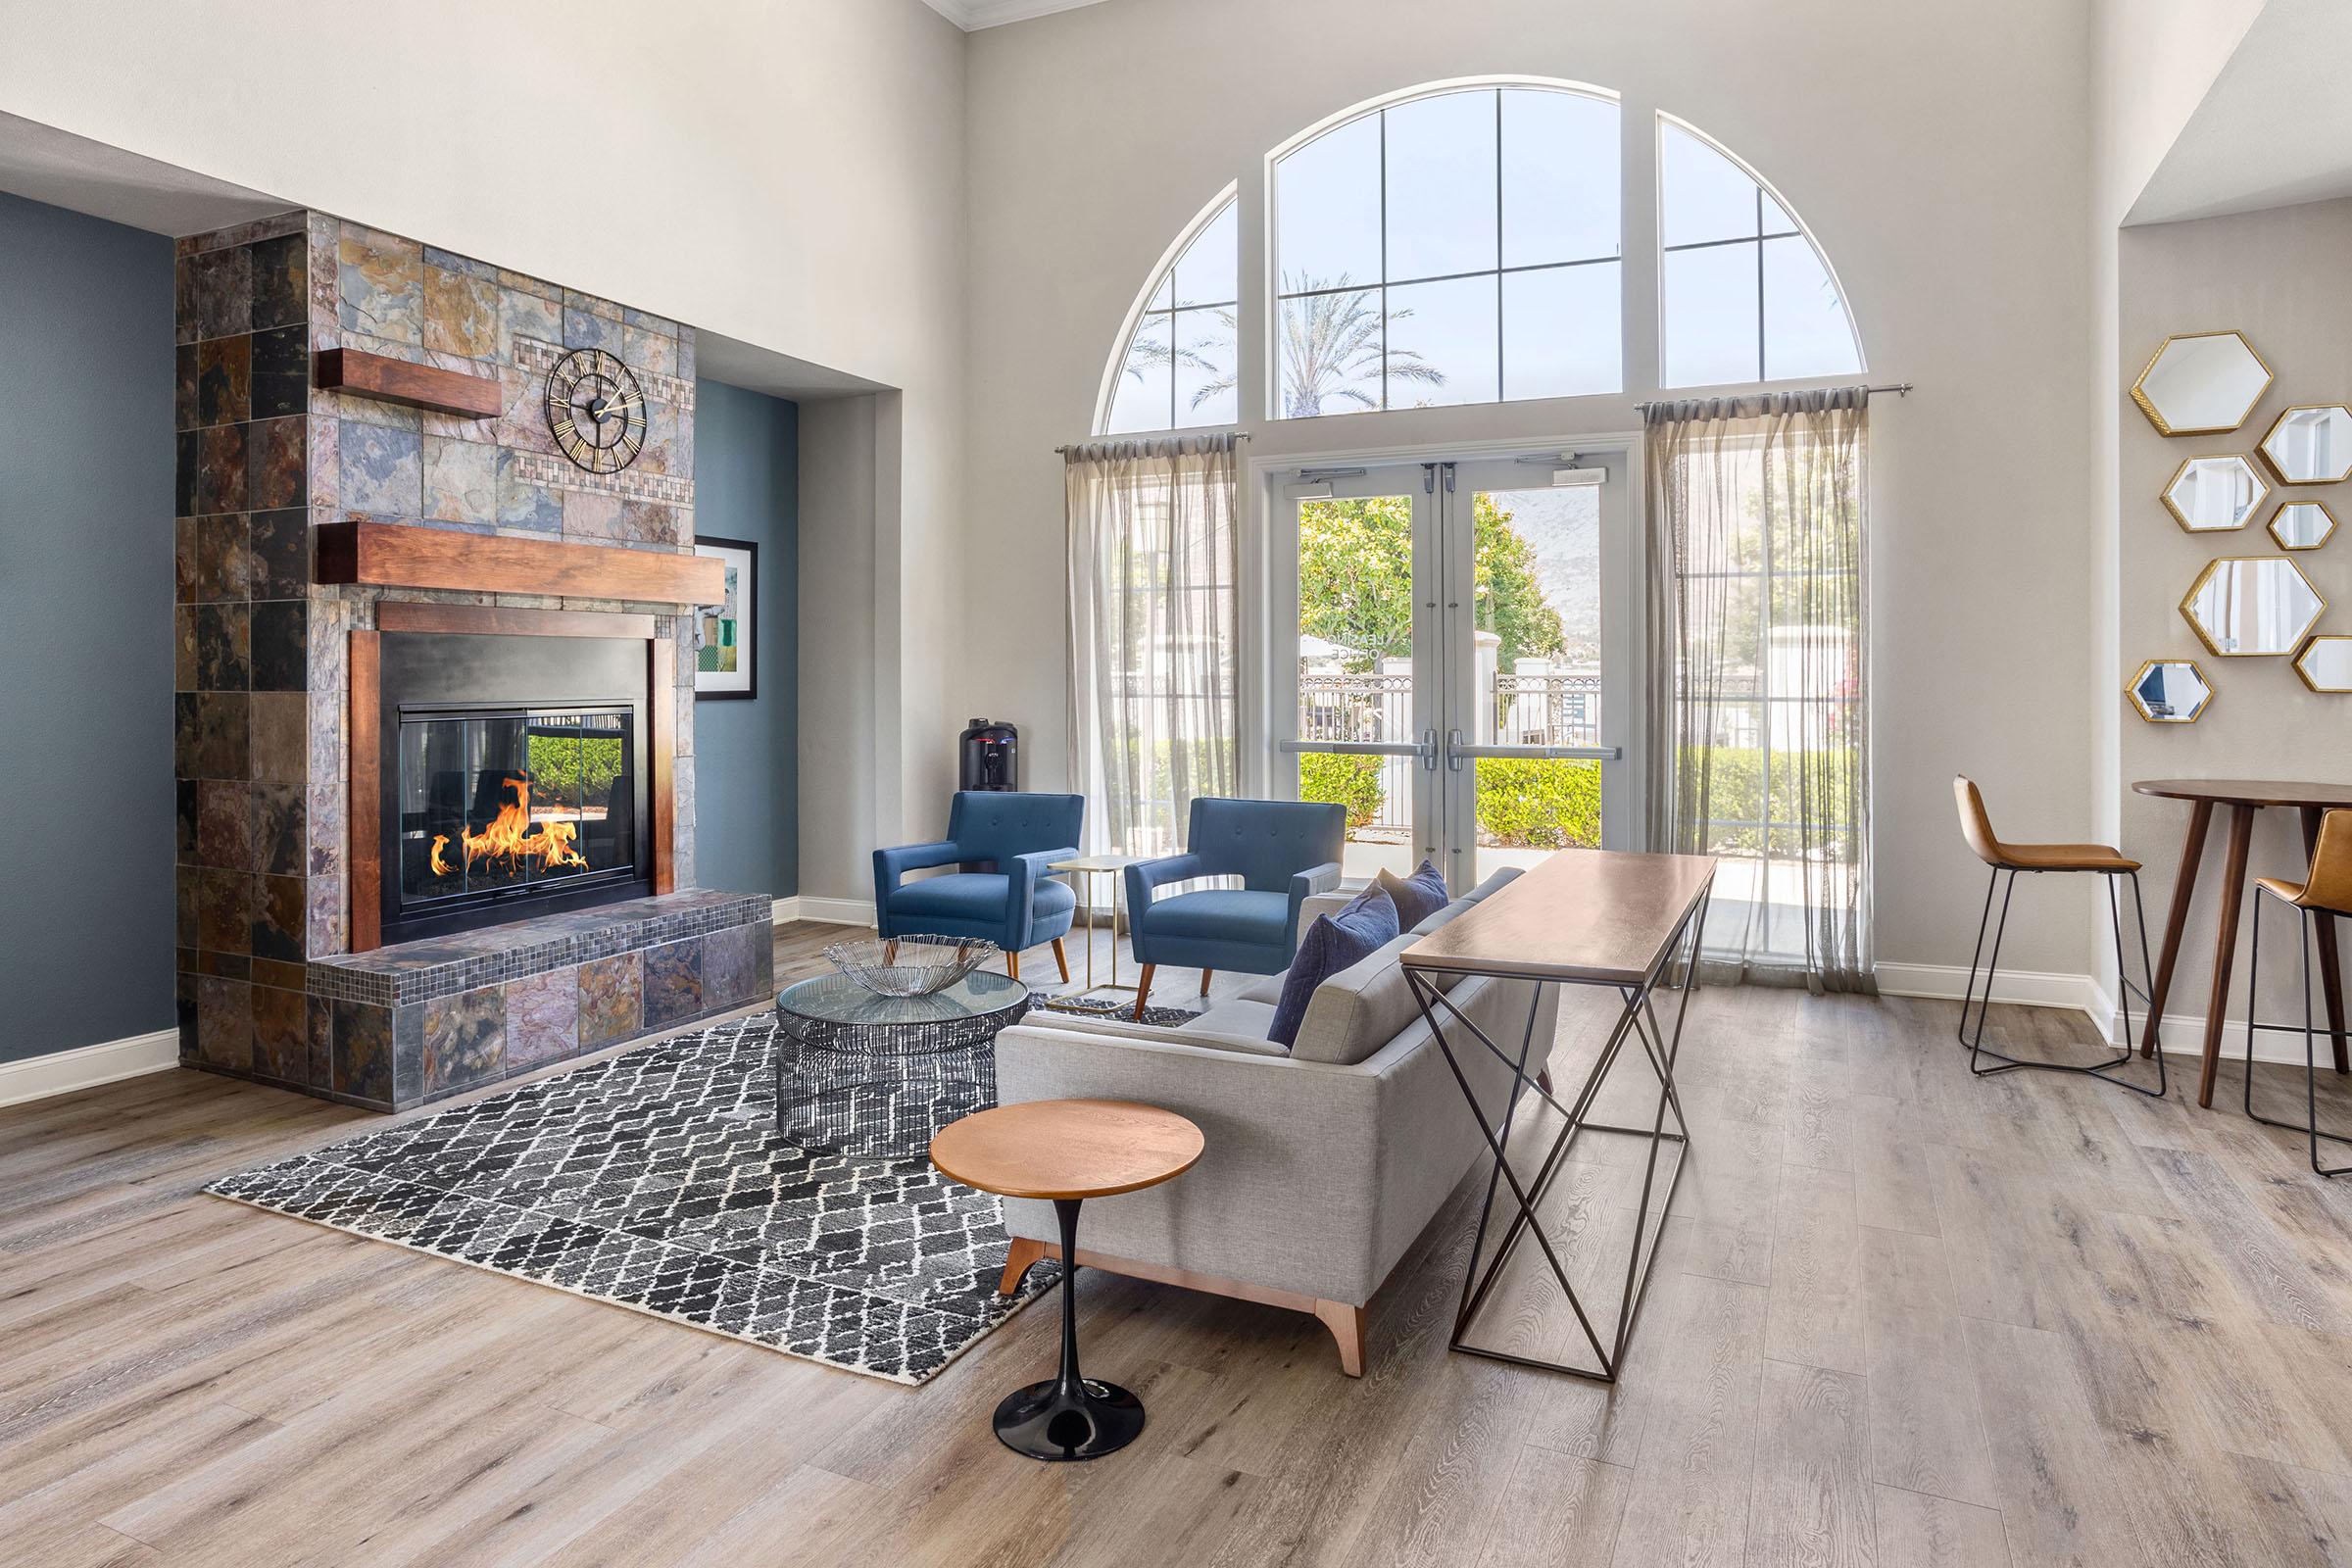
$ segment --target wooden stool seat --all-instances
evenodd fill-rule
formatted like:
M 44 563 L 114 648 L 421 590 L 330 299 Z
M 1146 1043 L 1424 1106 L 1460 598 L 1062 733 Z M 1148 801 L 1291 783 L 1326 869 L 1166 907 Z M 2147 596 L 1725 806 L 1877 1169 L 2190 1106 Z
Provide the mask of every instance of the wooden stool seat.
M 1998 858 L 1991 863 L 2018 870 L 2121 873 L 2135 872 L 2142 864 L 2111 847 L 2097 844 L 2015 844 L 2003 842 L 1997 845 Z

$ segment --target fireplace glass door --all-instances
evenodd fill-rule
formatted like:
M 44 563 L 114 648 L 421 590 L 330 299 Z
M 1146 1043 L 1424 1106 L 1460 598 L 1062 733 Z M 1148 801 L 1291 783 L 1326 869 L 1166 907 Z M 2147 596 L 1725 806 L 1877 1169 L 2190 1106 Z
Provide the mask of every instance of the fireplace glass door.
M 401 711 L 398 743 L 398 817 L 395 835 L 402 907 L 410 912 L 521 893 L 542 894 L 558 882 L 586 883 L 634 874 L 637 846 L 634 726 L 628 706 L 483 711 Z

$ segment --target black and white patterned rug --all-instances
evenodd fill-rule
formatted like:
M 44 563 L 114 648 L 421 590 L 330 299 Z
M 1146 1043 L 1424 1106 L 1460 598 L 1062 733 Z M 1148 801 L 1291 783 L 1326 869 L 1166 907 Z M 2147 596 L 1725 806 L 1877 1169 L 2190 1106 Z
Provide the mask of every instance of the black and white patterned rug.
M 651 1044 L 525 1086 L 214 1182 L 208 1193 L 659 1315 L 851 1371 L 910 1385 L 926 1381 L 1059 1277 L 1055 1264 L 1037 1264 L 1015 1299 L 995 1295 L 1007 1241 L 998 1199 L 945 1179 L 923 1158 L 874 1161 L 808 1152 L 774 1129 L 775 1016 L 767 1011 Z

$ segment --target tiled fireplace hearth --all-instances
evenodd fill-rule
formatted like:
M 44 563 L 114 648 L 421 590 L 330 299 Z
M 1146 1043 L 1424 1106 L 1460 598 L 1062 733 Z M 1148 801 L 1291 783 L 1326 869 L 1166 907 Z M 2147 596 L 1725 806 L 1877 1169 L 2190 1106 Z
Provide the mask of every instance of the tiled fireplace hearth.
M 293 213 L 178 242 L 175 561 L 178 1000 L 183 1062 L 360 1104 L 399 1109 L 752 1001 L 770 979 L 770 905 L 765 898 L 693 890 L 696 857 L 691 635 L 693 507 L 694 331 L 686 326 L 319 213 Z M 585 637 L 635 660 L 628 692 L 438 691 L 447 710 L 479 715 L 475 730 L 430 732 L 468 747 L 508 715 L 524 714 L 495 767 L 530 778 L 436 779 L 424 802 L 379 763 L 409 711 L 383 696 L 381 671 L 428 633 L 462 647 Z M 548 372 L 575 349 L 610 352 L 643 388 L 643 450 L 618 472 L 593 473 L 562 454 L 545 408 Z M 628 713 L 630 784 L 621 800 L 566 737 Z M 402 810 L 435 827 L 473 867 L 403 879 Z M 475 417 L 396 401 L 404 382 L 430 382 L 454 371 L 499 412 Z M 539 888 L 540 874 L 574 875 L 592 846 L 611 860 L 621 815 L 638 842 L 625 875 L 581 878 L 581 890 Z M 502 800 L 527 814 L 528 854 L 492 836 Z M 444 896 L 404 928 L 399 889 Z M 392 390 L 364 396 L 363 365 Z

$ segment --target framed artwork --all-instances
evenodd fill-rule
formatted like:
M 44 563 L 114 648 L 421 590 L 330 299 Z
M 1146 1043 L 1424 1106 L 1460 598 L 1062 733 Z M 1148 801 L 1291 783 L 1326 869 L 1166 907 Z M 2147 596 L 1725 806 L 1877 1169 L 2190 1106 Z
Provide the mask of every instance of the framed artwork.
M 723 604 L 700 607 L 696 614 L 699 631 L 695 669 L 695 691 L 698 699 L 752 699 L 756 697 L 758 615 L 757 604 L 758 545 L 754 542 L 700 536 L 695 547 L 697 555 L 719 560 L 725 564 L 725 592 Z

